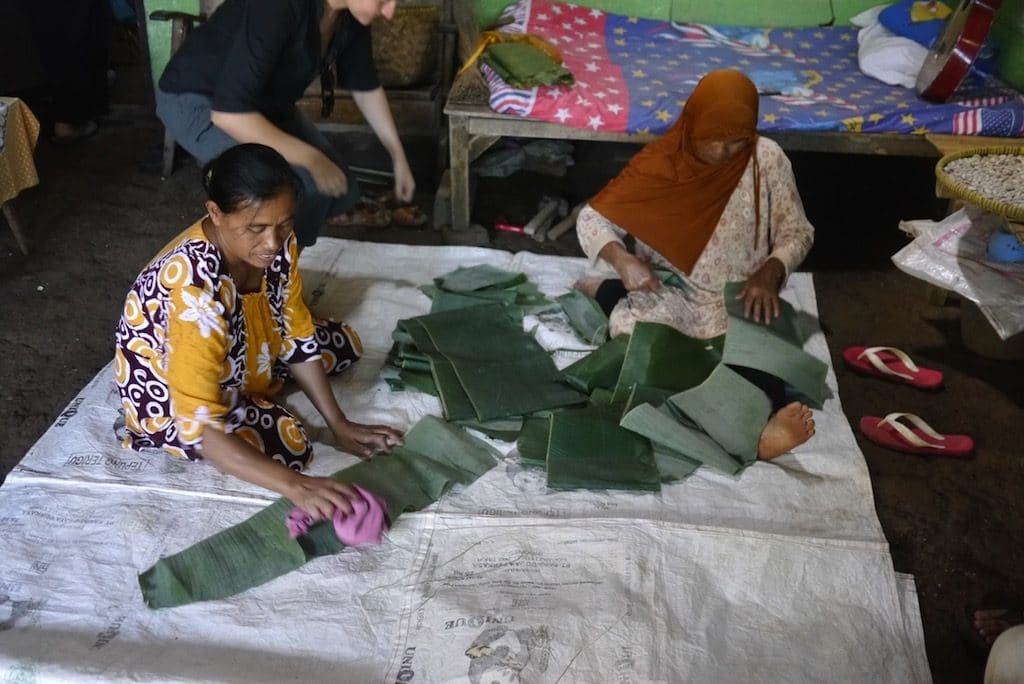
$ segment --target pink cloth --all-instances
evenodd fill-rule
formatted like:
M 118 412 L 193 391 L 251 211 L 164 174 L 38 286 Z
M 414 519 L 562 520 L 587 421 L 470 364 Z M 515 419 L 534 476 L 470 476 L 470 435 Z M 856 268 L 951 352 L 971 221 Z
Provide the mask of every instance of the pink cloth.
M 351 514 L 344 513 L 340 508 L 336 508 L 332 518 L 335 532 L 340 540 L 347 545 L 354 546 L 381 543 L 383 532 L 390 527 L 385 504 L 379 497 L 357 485 L 352 485 L 358 496 L 350 500 L 353 510 Z M 309 532 L 315 523 L 312 517 L 300 508 L 296 507 L 286 516 L 286 524 L 291 538 L 296 538 Z

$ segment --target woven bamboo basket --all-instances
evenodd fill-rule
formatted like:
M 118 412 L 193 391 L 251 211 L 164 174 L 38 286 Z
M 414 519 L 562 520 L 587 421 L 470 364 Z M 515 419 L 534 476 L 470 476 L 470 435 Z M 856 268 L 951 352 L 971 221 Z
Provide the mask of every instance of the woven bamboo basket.
M 437 66 L 437 57 L 440 46 L 439 24 L 440 20 L 440 7 L 432 5 L 401 5 L 396 10 L 392 20 L 376 20 L 372 26 L 372 44 L 374 59 L 380 81 L 384 88 L 408 88 L 421 85 L 433 77 Z
M 941 158 L 936 166 L 936 178 L 938 186 L 949 196 L 980 207 L 995 214 L 1000 214 L 1012 222 L 1024 222 L 1024 205 L 1009 204 L 989 197 L 955 180 L 946 172 L 945 167 L 952 161 L 968 157 L 994 155 L 1024 155 L 1024 146 L 996 146 L 990 147 L 969 148 L 948 154 Z

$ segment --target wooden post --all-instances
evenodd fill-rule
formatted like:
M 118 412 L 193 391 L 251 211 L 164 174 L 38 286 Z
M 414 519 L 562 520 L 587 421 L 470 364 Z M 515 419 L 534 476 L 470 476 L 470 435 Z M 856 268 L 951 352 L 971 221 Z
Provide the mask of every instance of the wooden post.
M 451 200 L 452 206 L 451 229 L 455 231 L 463 231 L 468 229 L 470 225 L 470 188 L 469 169 L 470 157 L 468 124 L 464 116 L 449 116 L 449 146 L 451 181 Z
M 2 211 L 10 227 L 21 252 L 25 255 L 29 255 L 28 243 L 23 231 L 10 202 L 7 202 L 2 205 Z

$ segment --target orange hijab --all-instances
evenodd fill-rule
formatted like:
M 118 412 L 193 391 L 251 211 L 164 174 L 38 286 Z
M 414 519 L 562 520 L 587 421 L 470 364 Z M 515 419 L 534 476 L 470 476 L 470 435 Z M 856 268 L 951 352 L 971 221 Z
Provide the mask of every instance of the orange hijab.
M 736 70 L 724 69 L 711 72 L 702 78 L 686 103 L 679 119 L 665 135 L 645 146 L 629 163 L 589 204 L 603 216 L 653 248 L 683 272 L 689 273 L 712 235 L 756 148 L 759 99 L 756 88 L 749 78 Z M 693 142 L 699 140 L 730 139 L 738 136 L 749 136 L 750 143 L 742 152 L 719 164 L 706 163 L 695 156 Z

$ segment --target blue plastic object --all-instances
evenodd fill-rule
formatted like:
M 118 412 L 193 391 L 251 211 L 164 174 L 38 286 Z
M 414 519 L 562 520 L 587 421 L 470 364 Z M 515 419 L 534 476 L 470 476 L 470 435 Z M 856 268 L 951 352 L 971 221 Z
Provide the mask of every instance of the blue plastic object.
M 1006 263 L 1024 262 L 1024 244 L 1013 234 L 1001 230 L 993 233 L 989 241 L 987 251 L 990 259 L 997 262 Z

